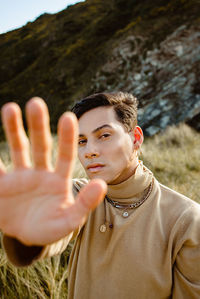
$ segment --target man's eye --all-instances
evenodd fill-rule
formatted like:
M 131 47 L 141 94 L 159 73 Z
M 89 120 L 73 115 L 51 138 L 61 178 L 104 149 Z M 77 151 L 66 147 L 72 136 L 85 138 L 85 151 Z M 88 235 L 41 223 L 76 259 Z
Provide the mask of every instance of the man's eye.
M 82 145 L 86 143 L 86 140 L 79 140 L 78 143 L 80 145 Z
M 98 138 L 103 139 L 110 137 L 109 136 L 111 135 L 109 133 L 105 133 Z

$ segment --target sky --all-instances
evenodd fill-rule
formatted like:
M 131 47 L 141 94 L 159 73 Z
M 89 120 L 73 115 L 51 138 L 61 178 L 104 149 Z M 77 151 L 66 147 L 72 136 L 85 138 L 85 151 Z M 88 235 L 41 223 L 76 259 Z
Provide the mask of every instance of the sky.
M 68 5 L 72 5 L 78 2 L 82 2 L 85 0 L 0 0 L 0 34 L 10 31 L 23 26 L 29 21 L 33 21 L 43 13 L 55 13 L 65 9 Z

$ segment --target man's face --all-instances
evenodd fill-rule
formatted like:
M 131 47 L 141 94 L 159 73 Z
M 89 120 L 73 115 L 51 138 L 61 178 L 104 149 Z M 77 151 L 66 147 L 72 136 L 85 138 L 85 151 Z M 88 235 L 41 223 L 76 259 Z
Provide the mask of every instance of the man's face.
M 109 184 L 117 184 L 124 181 L 133 174 L 138 162 L 136 154 L 134 150 L 134 136 L 133 132 L 127 132 L 122 123 L 118 121 L 113 107 L 107 106 L 101 106 L 84 113 L 79 120 L 79 136 L 78 155 L 81 163 L 90 179 L 96 178 L 100 178 Z

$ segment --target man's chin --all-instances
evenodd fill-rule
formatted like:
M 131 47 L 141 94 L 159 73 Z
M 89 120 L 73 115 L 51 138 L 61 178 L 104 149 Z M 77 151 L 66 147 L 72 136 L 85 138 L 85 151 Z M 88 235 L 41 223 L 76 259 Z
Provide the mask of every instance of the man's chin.
M 95 179 L 101 179 L 107 183 L 107 185 L 110 180 L 105 174 L 97 173 L 88 173 L 87 171 L 87 175 L 90 180 Z

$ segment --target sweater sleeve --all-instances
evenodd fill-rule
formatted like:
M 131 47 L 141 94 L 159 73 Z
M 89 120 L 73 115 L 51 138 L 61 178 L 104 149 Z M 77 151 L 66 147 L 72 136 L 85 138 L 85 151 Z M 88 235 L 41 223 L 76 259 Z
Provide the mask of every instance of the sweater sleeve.
M 182 230 L 183 236 L 181 239 L 181 245 L 179 250 L 177 254 L 173 269 L 173 299 L 186 299 L 193 298 L 195 299 L 200 298 L 200 210 L 199 205 L 194 205 L 190 210 L 189 215 L 185 215 L 184 219 L 182 219 Z
M 3 240 L 2 244 L 7 256 L 8 260 L 14 265 L 20 267 L 28 266 L 30 265 L 35 261 L 39 259 L 50 257 L 55 255 L 60 254 L 64 251 L 72 238 L 73 234 L 73 233 L 69 234 L 69 235 L 55 243 L 47 245 L 48 246 L 27 246 L 22 243 L 16 239 L 8 236 L 6 235 L 3 236 Z

